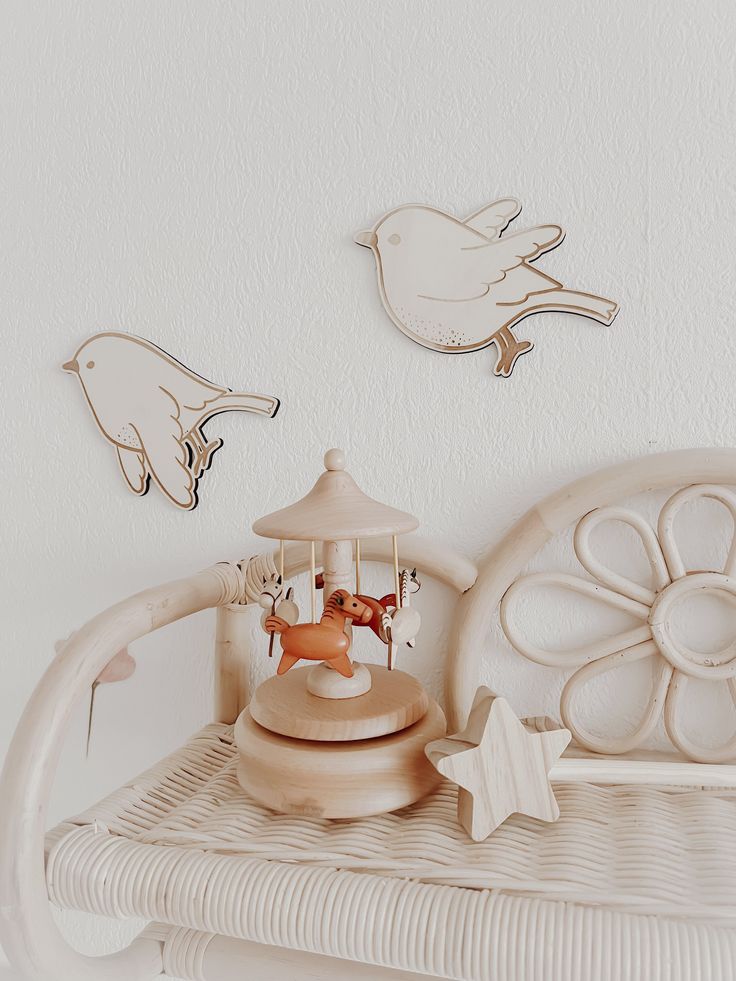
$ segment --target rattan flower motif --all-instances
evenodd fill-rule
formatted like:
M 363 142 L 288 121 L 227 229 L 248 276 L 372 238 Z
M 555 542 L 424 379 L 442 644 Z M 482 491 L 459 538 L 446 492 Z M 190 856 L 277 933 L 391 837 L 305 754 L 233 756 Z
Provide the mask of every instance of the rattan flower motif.
M 708 655 L 691 650 L 673 635 L 670 622 L 673 609 L 686 598 L 703 591 L 719 591 L 736 598 L 736 531 L 722 571 L 687 571 L 674 538 L 673 527 L 676 514 L 685 503 L 702 497 L 718 500 L 729 510 L 736 529 L 736 493 L 717 485 L 694 485 L 678 491 L 662 506 L 656 531 L 638 513 L 618 506 L 595 509 L 580 520 L 575 529 L 574 548 L 578 560 L 595 581 L 561 573 L 536 573 L 519 578 L 507 591 L 500 606 L 501 625 L 509 641 L 520 654 L 540 664 L 564 668 L 577 667 L 562 691 L 560 710 L 564 723 L 582 746 L 599 753 L 623 753 L 638 747 L 650 736 L 662 716 L 669 739 L 685 756 L 697 762 L 718 763 L 736 758 L 736 735 L 718 748 L 697 746 L 684 734 L 679 723 L 688 677 L 725 682 L 736 705 L 736 639 L 721 651 Z M 529 588 L 551 585 L 561 587 L 596 599 L 633 616 L 642 623 L 629 630 L 570 651 L 551 652 L 528 643 L 510 617 L 512 601 Z M 634 732 L 621 738 L 600 738 L 585 730 L 575 719 L 573 701 L 581 685 L 610 669 L 649 658 L 655 658 L 654 683 L 644 718 Z M 611 570 L 594 555 L 590 545 L 590 534 L 601 522 L 622 521 L 635 530 L 643 544 L 652 573 L 652 588 L 633 581 Z

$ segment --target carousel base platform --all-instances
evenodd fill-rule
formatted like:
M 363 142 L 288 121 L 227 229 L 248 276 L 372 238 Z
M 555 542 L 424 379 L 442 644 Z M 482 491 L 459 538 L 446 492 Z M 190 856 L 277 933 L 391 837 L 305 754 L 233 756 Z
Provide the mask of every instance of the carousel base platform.
M 234 732 L 239 755 L 238 778 L 243 788 L 259 802 L 281 813 L 327 818 L 355 818 L 390 812 L 408 805 L 429 794 L 442 780 L 423 752 L 427 743 L 446 734 L 445 714 L 412 675 L 371 664 L 372 690 L 356 698 L 326 699 L 309 693 L 306 683 L 313 666 L 294 669 L 285 676 L 270 678 L 257 689 L 249 706 L 237 720 Z

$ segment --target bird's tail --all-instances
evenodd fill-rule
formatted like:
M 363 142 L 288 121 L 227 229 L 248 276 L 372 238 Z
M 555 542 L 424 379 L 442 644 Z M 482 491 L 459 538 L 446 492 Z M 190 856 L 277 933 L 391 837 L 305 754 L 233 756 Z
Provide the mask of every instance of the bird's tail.
M 247 411 L 266 415 L 272 418 L 276 415 L 280 406 L 280 401 L 277 397 L 263 395 L 242 393 L 226 392 L 207 406 L 209 416 L 228 411 Z

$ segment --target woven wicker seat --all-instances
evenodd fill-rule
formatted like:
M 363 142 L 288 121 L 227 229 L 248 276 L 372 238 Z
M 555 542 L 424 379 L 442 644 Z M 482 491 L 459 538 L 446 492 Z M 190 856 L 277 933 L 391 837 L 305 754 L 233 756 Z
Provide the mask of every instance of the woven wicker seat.
M 83 814 L 57 827 L 47 837 L 48 896 L 58 905 L 118 917 L 138 915 L 170 922 L 199 931 L 303 949 L 453 978 L 499 979 L 507 952 L 497 948 L 481 956 L 468 930 L 471 922 L 487 937 L 500 936 L 509 918 L 551 916 L 587 929 L 592 958 L 596 936 L 611 930 L 626 931 L 641 947 L 640 978 L 652 977 L 650 958 L 671 958 L 672 977 L 688 977 L 693 954 L 736 969 L 736 932 L 718 926 L 733 926 L 736 915 L 736 792 L 667 791 L 641 787 L 595 787 L 584 783 L 557 786 L 562 818 L 553 826 L 516 815 L 485 842 L 473 843 L 456 824 L 456 788 L 446 784 L 430 797 L 397 813 L 362 819 L 335 821 L 276 815 L 247 797 L 236 780 L 232 726 L 210 725 L 182 749 Z M 402 920 L 401 901 L 425 904 L 425 919 Z M 177 931 L 171 957 L 186 965 L 189 937 Z M 584 961 L 577 975 L 571 963 L 559 977 L 591 977 Z M 427 944 L 427 922 L 444 937 L 444 943 Z M 263 910 L 278 910 L 273 919 Z
M 443 784 L 433 795 L 400 812 L 363 819 L 332 821 L 274 814 L 248 798 L 236 780 L 232 727 L 223 720 L 205 728 L 178 751 L 84 813 L 45 834 L 44 817 L 63 730 L 74 705 L 119 648 L 166 624 L 207 608 L 218 608 L 218 657 L 240 634 L 226 635 L 222 623 L 244 617 L 247 577 L 241 567 L 226 563 L 132 597 L 93 619 L 70 640 L 37 687 L 16 734 L 0 786 L 0 924 L 3 946 L 25 974 L 40 981 L 146 981 L 162 974 L 199 981 L 270 977 L 271 960 L 287 965 L 281 977 L 404 979 L 423 976 L 486 981 L 729 981 L 736 976 L 736 792 L 730 763 L 718 767 L 720 789 L 695 789 L 690 770 L 688 790 L 638 785 L 557 784 L 561 818 L 552 826 L 515 815 L 483 842 L 472 843 L 456 822 L 456 788 Z M 447 658 L 445 706 L 451 726 L 461 725 L 479 678 L 478 650 L 502 596 L 524 567 L 528 553 L 583 513 L 641 490 L 699 483 L 736 483 L 736 450 L 671 453 L 605 472 L 566 488 L 510 533 L 477 569 L 457 553 L 416 539 L 405 559 L 462 593 Z M 68 948 L 50 916 L 48 899 L 60 906 L 121 918 L 143 916 L 151 925 L 128 949 L 104 958 L 87 958 Z M 309 568 L 309 555 L 299 544 L 286 550 L 286 573 L 289 578 Z M 219 665 L 220 689 L 232 700 L 225 673 Z M 389 550 L 365 558 L 390 562 Z
M 155 862 L 169 849 L 349 871 L 478 890 L 499 890 L 583 903 L 734 925 L 736 911 L 736 791 L 709 792 L 638 787 L 598 787 L 588 784 L 556 785 L 561 817 L 554 825 L 516 815 L 484 842 L 472 842 L 456 823 L 457 789 L 448 783 L 428 798 L 393 814 L 338 821 L 275 814 L 249 798 L 237 782 L 232 727 L 211 724 L 182 749 L 127 786 L 48 834 L 47 877 L 50 897 L 61 906 L 117 915 L 140 914 L 160 896 L 165 864 L 154 871 Z M 146 892 L 131 894 L 123 871 L 128 853 L 142 855 L 153 871 L 146 877 Z M 230 875 L 235 865 L 223 861 L 220 876 Z M 199 917 L 196 897 L 190 898 L 192 914 Z M 85 874 L 91 865 L 97 870 L 93 882 Z M 659 831 L 663 825 L 671 829 L 665 839 Z M 181 889 L 175 878 L 165 884 Z M 701 832 L 716 827 L 719 835 Z

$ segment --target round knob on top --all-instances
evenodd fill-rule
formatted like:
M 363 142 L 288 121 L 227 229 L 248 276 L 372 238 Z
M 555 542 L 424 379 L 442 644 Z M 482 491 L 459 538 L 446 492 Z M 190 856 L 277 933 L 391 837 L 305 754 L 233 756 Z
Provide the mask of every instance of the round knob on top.
M 329 471 L 341 471 L 345 469 L 346 460 L 344 451 L 338 448 L 332 448 L 325 453 L 324 460 L 325 469 Z

